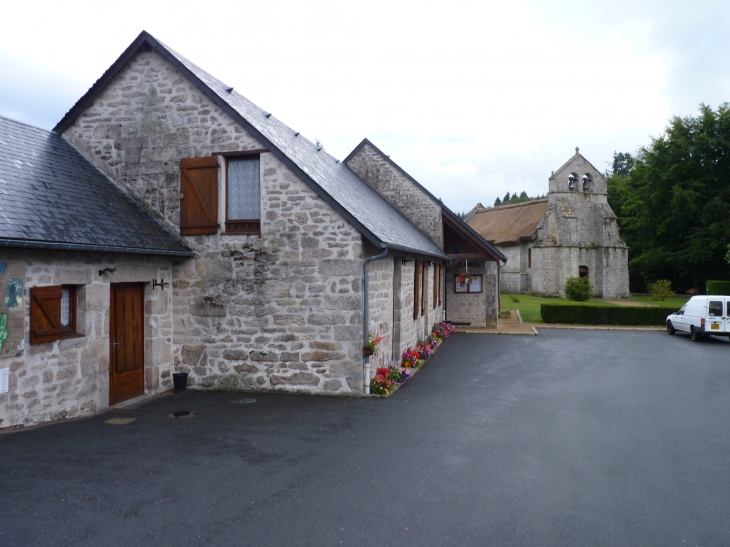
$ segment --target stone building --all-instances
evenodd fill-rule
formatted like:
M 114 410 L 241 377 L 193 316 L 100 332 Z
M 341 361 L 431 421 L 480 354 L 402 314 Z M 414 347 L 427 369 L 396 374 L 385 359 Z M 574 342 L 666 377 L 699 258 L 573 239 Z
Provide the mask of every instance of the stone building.
M 100 412 L 117 402 L 170 389 L 172 372 L 187 372 L 191 389 L 278 390 L 324 394 L 361 395 L 366 392 L 375 367 L 399 361 L 402 352 L 430 333 L 431 325 L 445 318 L 486 325 L 497 319 L 496 262 L 505 257 L 378 151 L 365 158 L 362 145 L 343 163 L 144 31 L 50 132 L 0 119 L 0 290 L 16 291 L 20 282 L 27 297 L 1 310 L 13 332 L 0 350 L 0 428 Z M 481 273 L 481 292 L 449 289 L 466 259 L 473 274 Z M 368 331 L 384 336 L 376 357 L 362 355 Z M 381 186 L 387 170 L 398 191 Z
M 615 215 L 607 201 L 607 185 L 605 177 L 576 150 L 576 154 L 550 176 L 548 199 L 486 209 L 476 209 L 467 220 L 468 224 L 505 254 L 508 260 L 500 275 L 500 293 L 530 293 L 564 297 L 564 286 L 568 277 L 587 276 L 593 287 L 595 296 L 607 298 L 627 298 L 629 294 L 628 267 L 628 249 L 620 237 Z

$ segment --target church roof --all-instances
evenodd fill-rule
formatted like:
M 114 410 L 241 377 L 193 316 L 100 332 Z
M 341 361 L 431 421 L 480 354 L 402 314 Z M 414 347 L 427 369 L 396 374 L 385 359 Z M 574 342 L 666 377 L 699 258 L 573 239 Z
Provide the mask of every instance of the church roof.
M 541 199 L 521 203 L 490 208 L 476 211 L 469 220 L 468 224 L 485 239 L 496 245 L 504 245 L 517 244 L 523 241 L 533 240 L 536 236 L 537 226 L 548 210 L 548 199 Z

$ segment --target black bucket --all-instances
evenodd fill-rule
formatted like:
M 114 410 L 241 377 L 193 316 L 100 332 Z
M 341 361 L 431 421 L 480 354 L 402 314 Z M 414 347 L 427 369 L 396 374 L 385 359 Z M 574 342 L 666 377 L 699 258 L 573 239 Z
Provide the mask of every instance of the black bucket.
M 173 377 L 174 393 L 178 393 L 186 391 L 187 380 L 188 378 L 188 373 L 173 373 Z

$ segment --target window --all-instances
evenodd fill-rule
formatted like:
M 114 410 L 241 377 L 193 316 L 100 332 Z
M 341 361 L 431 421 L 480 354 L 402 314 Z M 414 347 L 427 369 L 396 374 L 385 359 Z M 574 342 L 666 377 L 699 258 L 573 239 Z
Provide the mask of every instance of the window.
M 531 248 L 528 248 L 527 258 L 528 260 L 528 269 L 531 268 Z
M 226 233 L 260 234 L 260 160 L 258 154 L 248 156 L 227 158 L 226 224 L 225 222 Z
M 723 303 L 720 301 L 710 301 L 709 303 L 708 310 L 709 316 L 714 317 L 723 317 Z
M 472 275 L 472 279 L 471 283 L 458 283 L 458 276 L 454 276 L 455 289 L 455 293 L 482 293 L 482 275 Z
M 39 344 L 77 336 L 76 329 L 76 287 L 71 285 L 32 287 L 30 293 L 31 300 L 30 309 L 30 344 Z
M 215 234 L 218 230 L 218 159 L 214 156 L 209 157 L 182 159 L 180 163 L 180 235 L 194 235 Z
M 438 264 L 438 305 L 442 305 L 443 284 L 442 279 L 443 281 L 443 273 L 442 264 Z
M 414 284 L 413 307 L 413 319 L 417 319 L 419 317 L 420 299 L 421 267 L 421 262 L 416 260 L 414 267 Z

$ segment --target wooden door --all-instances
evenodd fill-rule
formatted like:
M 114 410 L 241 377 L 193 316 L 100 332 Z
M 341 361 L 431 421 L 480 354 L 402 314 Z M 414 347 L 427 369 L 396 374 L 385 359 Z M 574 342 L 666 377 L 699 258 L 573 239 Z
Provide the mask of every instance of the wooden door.
M 110 406 L 140 395 L 144 394 L 144 319 L 143 315 L 144 297 L 144 285 L 137 283 L 120 283 L 111 285 L 110 316 Z

